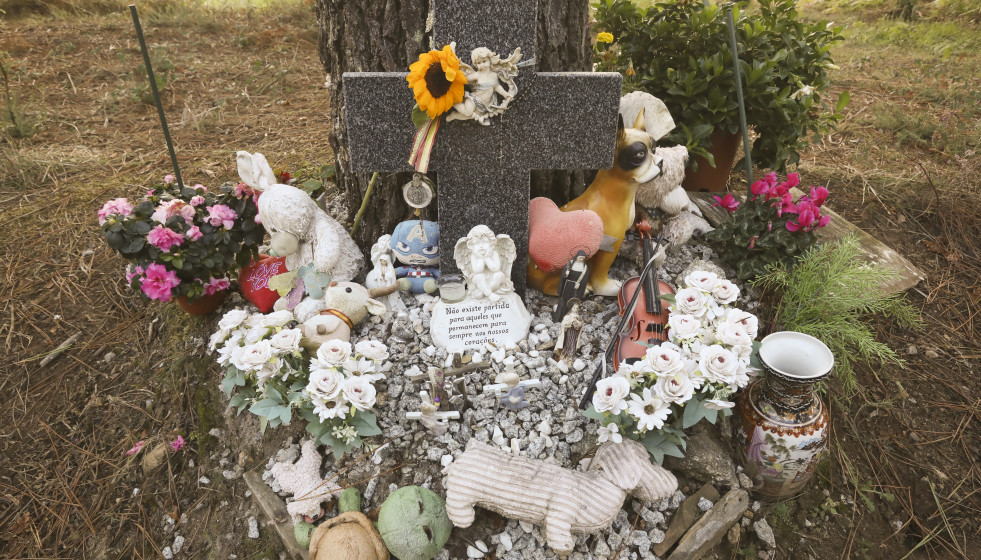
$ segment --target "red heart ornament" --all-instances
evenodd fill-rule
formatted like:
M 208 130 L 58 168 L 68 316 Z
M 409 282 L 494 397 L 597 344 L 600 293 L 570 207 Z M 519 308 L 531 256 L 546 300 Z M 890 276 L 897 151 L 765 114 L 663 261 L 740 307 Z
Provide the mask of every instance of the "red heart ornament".
M 243 296 L 263 313 L 267 313 L 272 310 L 275 303 L 280 297 L 278 293 L 268 287 L 269 278 L 287 272 L 285 264 L 285 257 L 278 257 L 262 256 L 258 261 L 253 261 L 247 266 L 242 268 L 239 275 L 239 284 Z
M 582 249 L 588 258 L 595 254 L 599 249 L 603 239 L 603 223 L 599 215 L 591 210 L 581 210 L 562 212 L 551 199 L 539 197 L 530 200 L 529 217 L 529 254 L 539 268 L 546 273 L 558 271 Z

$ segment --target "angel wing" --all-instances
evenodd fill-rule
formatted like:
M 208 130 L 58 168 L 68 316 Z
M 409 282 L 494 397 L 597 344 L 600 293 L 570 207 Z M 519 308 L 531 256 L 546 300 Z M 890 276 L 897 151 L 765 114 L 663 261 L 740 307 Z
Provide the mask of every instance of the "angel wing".
M 465 278 L 470 279 L 473 275 L 473 270 L 471 266 L 471 252 L 467 242 L 469 237 L 462 237 L 457 242 L 454 249 L 454 259 L 458 267 L 463 273 Z
M 497 234 L 496 250 L 500 254 L 502 262 L 501 270 L 506 280 L 506 290 L 501 290 L 509 292 L 513 290 L 513 282 L 510 280 L 513 263 L 517 256 L 516 245 L 514 241 L 507 234 Z

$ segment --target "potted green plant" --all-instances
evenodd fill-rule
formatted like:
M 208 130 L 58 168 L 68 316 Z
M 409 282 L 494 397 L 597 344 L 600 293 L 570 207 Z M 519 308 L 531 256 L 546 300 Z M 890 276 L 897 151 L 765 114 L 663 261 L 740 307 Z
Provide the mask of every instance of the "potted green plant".
M 657 0 L 645 9 L 627 0 L 602 0 L 595 8 L 599 30 L 613 34 L 613 42 L 596 48 L 597 69 L 622 72 L 625 91 L 643 90 L 663 100 L 678 126 L 664 141 L 687 146 L 693 157 L 689 164 L 692 172 L 702 167 L 719 167 L 723 174 L 723 184 L 706 190 L 723 190 L 738 144 L 739 121 L 733 67 L 725 9 L 709 0 Z M 823 22 L 804 22 L 796 8 L 796 0 L 759 0 L 758 7 L 748 11 L 746 2 L 736 2 L 733 12 L 748 123 L 756 136 L 751 149 L 753 164 L 783 172 L 787 165 L 795 165 L 810 133 L 822 133 L 835 125 L 848 98 L 847 91 L 840 96 L 835 107 L 830 107 L 823 96 L 829 85 L 828 70 L 835 68 L 830 51 L 832 44 L 842 39 L 842 27 Z M 722 144 L 729 144 L 728 158 L 712 154 Z
M 244 184 L 225 186 L 214 192 L 201 185 L 180 188 L 168 174 L 162 186 L 148 191 L 135 205 L 125 198 L 116 198 L 105 203 L 98 213 L 103 236 L 111 248 L 130 261 L 126 275 L 129 284 L 150 299 L 167 302 L 176 297 L 184 309 L 193 314 L 206 314 L 221 304 L 220 296 L 229 285 L 228 274 L 257 256 L 257 249 L 264 236 L 264 229 L 257 222 L 256 194 Z

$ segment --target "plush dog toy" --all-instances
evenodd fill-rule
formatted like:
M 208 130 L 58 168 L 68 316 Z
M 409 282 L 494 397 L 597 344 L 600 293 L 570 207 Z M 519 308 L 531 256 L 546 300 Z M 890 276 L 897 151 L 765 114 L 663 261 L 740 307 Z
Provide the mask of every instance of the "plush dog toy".
M 596 294 L 607 296 L 616 295 L 621 283 L 608 277 L 608 272 L 620 248 L 627 229 L 635 222 L 635 197 L 638 186 L 651 180 L 661 173 L 659 162 L 654 153 L 652 138 L 645 129 L 645 112 L 641 110 L 632 128 L 626 130 L 622 118 L 618 116 L 618 130 L 615 162 L 612 168 L 598 171 L 595 179 L 583 194 L 561 208 L 563 212 L 587 210 L 597 213 L 603 224 L 603 234 L 612 240 L 612 250 L 599 250 L 589 260 L 590 275 L 589 286 Z M 528 265 L 528 285 L 548 295 L 556 295 L 562 271 L 548 272 L 530 259 Z M 541 251 L 529 246 L 529 254 L 533 255 Z M 561 243 L 563 239 L 550 239 L 548 243 Z

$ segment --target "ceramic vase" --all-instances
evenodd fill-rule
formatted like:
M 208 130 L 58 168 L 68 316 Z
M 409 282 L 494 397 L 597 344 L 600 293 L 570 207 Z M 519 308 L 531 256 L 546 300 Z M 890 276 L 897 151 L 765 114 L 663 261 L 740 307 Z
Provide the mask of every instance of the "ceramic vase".
M 181 296 L 177 298 L 178 303 L 183 310 L 189 314 L 199 316 L 209 314 L 217 310 L 224 301 L 227 294 L 227 290 L 223 290 L 210 295 L 203 295 L 192 301 L 185 296 Z
M 741 139 L 739 133 L 731 133 L 718 129 L 710 138 L 712 146 L 710 150 L 714 157 L 714 168 L 703 156 L 693 156 L 698 165 L 698 170 L 686 169 L 683 187 L 689 192 L 722 192 L 726 190 L 727 183 L 732 170 Z
M 814 385 L 828 376 L 834 364 L 833 354 L 821 341 L 811 336 L 795 332 L 776 332 L 762 339 L 759 353 L 764 375 L 747 387 L 736 399 L 736 419 L 734 423 L 738 459 L 755 484 L 757 492 L 771 498 L 787 497 L 796 493 L 809 481 L 827 445 L 829 416 L 826 408 L 814 389 Z

